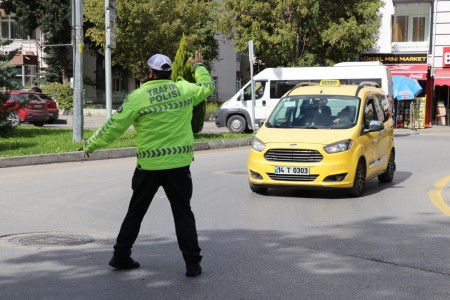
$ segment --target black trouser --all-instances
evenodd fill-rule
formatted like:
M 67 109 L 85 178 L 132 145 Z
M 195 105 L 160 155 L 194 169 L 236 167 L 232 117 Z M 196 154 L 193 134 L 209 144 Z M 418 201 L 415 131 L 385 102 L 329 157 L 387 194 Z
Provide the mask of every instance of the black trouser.
M 132 181 L 133 194 L 129 206 L 128 211 L 123 222 L 114 247 L 116 256 L 126 258 L 131 256 L 131 249 L 138 235 L 142 221 L 155 194 L 160 186 L 162 186 L 170 202 L 175 224 L 176 233 L 179 247 L 186 263 L 195 263 L 200 262 L 201 258 L 196 227 L 195 218 L 190 205 L 190 200 L 192 196 L 192 181 L 189 166 L 167 170 L 147 171 L 136 168 Z

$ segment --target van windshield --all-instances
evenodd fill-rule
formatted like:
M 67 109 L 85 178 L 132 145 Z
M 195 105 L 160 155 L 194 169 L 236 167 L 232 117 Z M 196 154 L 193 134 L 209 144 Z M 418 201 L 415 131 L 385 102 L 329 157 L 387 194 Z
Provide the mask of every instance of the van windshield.
M 320 128 L 331 129 L 343 129 L 350 128 L 356 125 L 358 118 L 358 114 L 361 101 L 359 97 L 336 95 L 301 95 L 299 96 L 288 96 L 281 99 L 273 111 L 266 123 L 266 127 L 279 128 L 301 128 L 316 129 Z

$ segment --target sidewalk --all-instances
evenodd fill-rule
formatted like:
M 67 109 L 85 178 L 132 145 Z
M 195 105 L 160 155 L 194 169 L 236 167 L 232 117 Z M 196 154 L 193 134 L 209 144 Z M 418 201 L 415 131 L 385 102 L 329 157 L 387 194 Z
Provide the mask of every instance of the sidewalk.
M 94 130 L 99 128 L 107 118 L 106 119 L 106 115 L 98 112 L 93 112 L 87 111 L 88 115 L 83 115 L 84 121 L 84 129 L 92 129 Z M 48 127 L 67 128 L 72 128 L 73 120 L 73 115 L 60 115 L 59 119 L 53 124 L 47 124 L 44 126 Z M 225 127 L 218 128 L 213 121 L 206 121 L 203 128 L 202 133 L 214 133 L 218 134 L 228 132 L 228 129 Z

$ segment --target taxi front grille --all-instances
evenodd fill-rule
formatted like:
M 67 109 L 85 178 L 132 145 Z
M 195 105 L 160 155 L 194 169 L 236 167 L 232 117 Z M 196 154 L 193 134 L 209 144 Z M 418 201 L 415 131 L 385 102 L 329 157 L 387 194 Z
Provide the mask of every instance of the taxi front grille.
M 271 149 L 264 154 L 265 159 L 269 161 L 282 162 L 320 162 L 323 158 L 322 154 L 316 150 L 294 149 Z
M 267 173 L 267 175 L 271 178 L 269 179 L 280 181 L 294 181 L 311 182 L 315 180 L 318 176 L 319 175 L 297 175 L 283 174 Z

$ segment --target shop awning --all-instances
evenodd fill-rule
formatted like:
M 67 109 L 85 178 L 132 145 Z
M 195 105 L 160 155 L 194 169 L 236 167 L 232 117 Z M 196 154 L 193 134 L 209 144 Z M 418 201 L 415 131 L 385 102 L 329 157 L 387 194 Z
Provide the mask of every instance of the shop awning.
M 434 81 L 434 85 L 437 86 L 442 86 L 447 85 L 445 86 L 450 86 L 450 68 L 436 68 L 435 70 Z
M 413 79 L 420 80 L 426 80 L 427 78 L 428 66 L 427 64 L 397 64 L 393 65 L 387 65 L 391 71 L 392 76 L 402 75 Z

